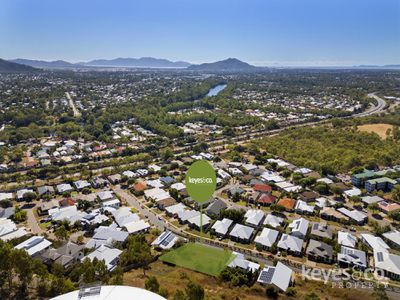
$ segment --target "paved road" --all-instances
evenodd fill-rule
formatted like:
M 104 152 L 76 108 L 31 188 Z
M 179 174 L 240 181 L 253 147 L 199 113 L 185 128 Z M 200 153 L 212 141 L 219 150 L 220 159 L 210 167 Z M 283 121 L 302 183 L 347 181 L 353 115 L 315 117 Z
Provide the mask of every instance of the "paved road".
M 73 111 L 73 115 L 76 117 L 79 117 L 81 115 L 77 108 L 76 107 L 74 102 L 69 92 L 65 92 L 67 98 L 69 102 L 69 104 Z
M 121 188 L 117 186 L 112 189 L 113 190 L 117 196 L 126 201 L 127 201 L 130 206 L 135 208 L 138 212 L 147 218 L 151 224 L 157 227 L 158 229 L 163 230 L 166 228 L 166 224 L 163 218 L 158 216 L 151 211 L 145 208 L 141 208 L 144 207 L 136 197 L 125 190 L 121 189 Z
M 28 228 L 30 228 L 32 233 L 34 234 L 38 234 L 39 235 L 43 233 L 43 231 L 40 227 L 34 215 L 33 207 L 28 209 L 26 209 L 27 213 L 27 222 Z

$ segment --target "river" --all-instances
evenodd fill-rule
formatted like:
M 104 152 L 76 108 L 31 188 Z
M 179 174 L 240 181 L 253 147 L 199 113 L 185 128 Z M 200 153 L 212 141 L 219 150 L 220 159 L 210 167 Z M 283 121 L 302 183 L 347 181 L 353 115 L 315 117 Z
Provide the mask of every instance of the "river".
M 206 96 L 206 97 L 210 97 L 218 95 L 221 91 L 225 89 L 228 86 L 225 84 L 220 84 L 210 89 Z

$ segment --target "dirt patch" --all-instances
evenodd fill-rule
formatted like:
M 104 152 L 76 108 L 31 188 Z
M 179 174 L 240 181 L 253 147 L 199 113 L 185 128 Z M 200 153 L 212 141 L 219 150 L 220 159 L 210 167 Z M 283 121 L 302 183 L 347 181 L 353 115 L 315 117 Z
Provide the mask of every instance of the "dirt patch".
M 393 125 L 380 123 L 381 124 L 367 124 L 361 125 L 357 127 L 359 131 L 366 132 L 372 132 L 378 134 L 382 139 L 386 139 L 388 137 L 387 133 L 389 128 L 391 132 L 393 128 Z
M 179 267 L 174 267 L 158 261 L 151 264 L 151 269 L 146 271 L 146 276 L 155 276 L 159 282 L 160 286 L 167 289 L 171 299 L 177 289 L 184 291 L 187 283 L 189 279 L 203 286 L 206 294 L 206 299 L 223 300 L 221 299 L 232 300 L 238 299 L 243 300 L 266 300 L 265 289 L 266 288 L 256 283 L 253 287 L 232 287 L 227 283 L 222 281 L 217 278 Z M 279 299 L 303 299 L 309 292 L 314 291 L 319 295 L 321 299 L 328 299 L 337 300 L 341 299 L 356 300 L 367 300 L 374 299 L 371 295 L 371 290 L 341 289 L 313 281 L 305 281 L 296 275 L 295 285 L 296 297 L 290 297 L 281 293 Z M 141 268 L 124 274 L 124 285 L 134 286 L 144 288 L 146 279 Z

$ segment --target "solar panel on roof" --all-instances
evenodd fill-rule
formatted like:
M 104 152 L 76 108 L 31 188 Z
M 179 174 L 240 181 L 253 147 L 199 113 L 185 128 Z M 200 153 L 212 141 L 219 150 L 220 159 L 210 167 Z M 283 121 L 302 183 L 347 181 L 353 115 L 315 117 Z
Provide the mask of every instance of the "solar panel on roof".
M 268 268 L 267 270 L 263 270 L 260 275 L 259 280 L 265 283 L 270 283 L 272 279 L 273 275 L 275 271 L 275 268 Z
M 175 237 L 172 233 L 168 235 L 160 244 L 160 245 L 165 246 L 167 246 Z

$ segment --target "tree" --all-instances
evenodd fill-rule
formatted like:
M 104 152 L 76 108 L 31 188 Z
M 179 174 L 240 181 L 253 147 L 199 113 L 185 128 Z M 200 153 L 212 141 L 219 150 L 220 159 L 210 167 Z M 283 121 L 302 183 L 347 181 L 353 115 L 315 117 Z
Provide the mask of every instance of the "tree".
M 151 248 L 147 243 L 144 235 L 136 235 L 134 236 L 129 236 L 127 240 L 125 245 L 126 249 L 121 255 L 121 265 L 126 266 L 132 264 L 139 264 L 142 265 L 144 277 L 146 274 L 145 272 L 149 264 L 152 260 Z
M 266 289 L 266 296 L 271 299 L 277 299 L 278 297 L 278 292 L 276 288 L 272 286 L 268 286 Z
M 69 236 L 69 232 L 68 231 L 64 225 L 60 225 L 54 232 L 55 235 L 59 241 L 63 241 L 67 240 Z
M 164 162 L 168 161 L 174 157 L 174 154 L 172 149 L 168 147 L 164 149 L 161 154 L 161 157 Z
M 26 211 L 21 209 L 17 206 L 15 210 L 14 216 L 12 217 L 15 222 L 18 223 L 24 222 L 27 218 L 27 213 Z
M 375 298 L 375 299 L 380 300 L 389 300 L 389 298 L 387 294 L 386 293 L 384 286 L 380 284 L 376 284 L 375 286 L 374 284 L 374 290 L 372 294 Z
M 198 284 L 195 283 L 191 281 L 189 281 L 185 289 L 186 293 L 188 299 L 193 300 L 203 300 L 205 295 L 203 287 L 202 287 Z
M 304 299 L 307 300 L 320 300 L 320 298 L 315 292 L 311 292 L 311 293 L 306 294 Z
M 150 276 L 145 282 L 145 288 L 150 291 L 156 293 L 160 292 L 159 291 L 160 286 L 156 277 L 154 276 Z
M 112 286 L 113 285 L 123 285 L 123 271 L 121 267 L 119 266 L 117 266 L 114 271 L 110 282 Z
M 174 295 L 173 300 L 186 300 L 186 297 L 183 291 L 179 289 L 177 290 L 176 290 Z

